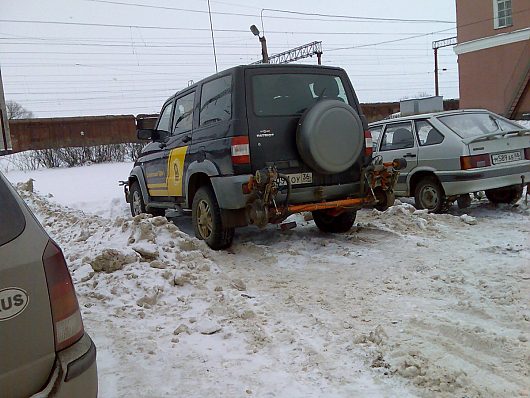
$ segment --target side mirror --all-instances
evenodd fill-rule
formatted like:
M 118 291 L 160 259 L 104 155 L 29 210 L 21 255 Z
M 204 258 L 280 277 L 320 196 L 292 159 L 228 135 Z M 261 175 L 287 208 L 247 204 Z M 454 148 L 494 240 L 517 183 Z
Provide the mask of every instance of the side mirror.
M 158 136 L 156 130 L 152 129 L 138 129 L 137 132 L 137 138 L 140 140 L 152 140 L 157 139 L 154 137 Z

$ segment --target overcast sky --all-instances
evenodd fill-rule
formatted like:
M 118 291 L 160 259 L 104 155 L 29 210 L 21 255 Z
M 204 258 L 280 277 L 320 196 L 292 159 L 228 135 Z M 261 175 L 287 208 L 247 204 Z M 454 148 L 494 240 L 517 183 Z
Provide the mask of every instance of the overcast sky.
M 0 0 L 0 63 L 7 100 L 15 100 L 39 117 L 114 114 L 133 114 L 158 112 L 163 101 L 174 92 L 186 86 L 190 80 L 197 81 L 215 72 L 206 0 L 111 0 L 115 3 L 90 0 Z M 347 71 L 361 102 L 393 101 L 423 93 L 434 95 L 434 67 L 432 41 L 456 35 L 455 0 L 374 0 L 368 1 L 276 0 L 265 2 L 254 0 L 211 0 L 212 17 L 216 43 L 219 70 L 254 61 L 261 57 L 259 41 L 248 29 L 254 23 L 261 29 L 260 13 L 263 9 L 263 24 L 270 55 L 313 41 L 323 41 L 323 64 L 343 67 Z M 458 98 L 458 81 L 456 56 L 449 46 L 439 51 L 440 68 L 448 69 L 440 73 L 440 93 L 446 98 Z M 417 20 L 429 20 L 429 22 L 364 20 L 283 13 L 269 9 L 360 17 Z M 317 63 L 316 58 L 310 58 L 303 63 Z

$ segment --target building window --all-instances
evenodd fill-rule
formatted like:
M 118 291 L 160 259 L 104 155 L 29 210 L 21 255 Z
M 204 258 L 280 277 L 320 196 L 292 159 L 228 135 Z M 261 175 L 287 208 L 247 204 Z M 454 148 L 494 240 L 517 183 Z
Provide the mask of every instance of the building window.
M 494 18 L 494 28 L 497 29 L 507 27 L 512 25 L 512 0 L 493 0 Z

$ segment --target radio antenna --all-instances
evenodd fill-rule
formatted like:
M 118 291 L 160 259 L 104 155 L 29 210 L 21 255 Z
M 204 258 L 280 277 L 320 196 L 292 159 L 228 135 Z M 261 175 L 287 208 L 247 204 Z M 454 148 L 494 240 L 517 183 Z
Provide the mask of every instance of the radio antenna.
M 212 21 L 211 11 L 210 4 L 210 0 L 207 1 L 208 5 L 208 8 L 210 24 L 212 41 L 213 50 L 215 65 L 216 73 L 218 73 L 218 69 L 216 55 L 216 50 L 215 46 L 214 33 Z

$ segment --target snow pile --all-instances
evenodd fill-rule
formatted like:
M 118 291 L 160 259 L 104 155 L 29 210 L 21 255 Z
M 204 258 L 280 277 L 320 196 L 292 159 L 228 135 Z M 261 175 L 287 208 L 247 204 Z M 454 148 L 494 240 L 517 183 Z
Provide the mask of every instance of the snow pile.
M 70 208 L 56 202 L 55 198 L 33 192 L 30 183 L 17 187 L 55 240 L 60 243 L 68 260 L 79 297 L 85 326 L 97 344 L 101 396 L 275 396 L 280 397 L 343 396 L 528 396 L 530 309 L 528 305 L 530 269 L 530 213 L 510 206 L 494 208 L 480 201 L 463 213 L 431 214 L 399 201 L 385 212 L 364 210 L 357 213 L 358 224 L 349 234 L 322 234 L 308 216 L 293 216 L 300 227 L 280 233 L 275 225 L 262 230 L 251 228 L 239 229 L 232 249 L 216 253 L 162 217 L 104 217 Z

